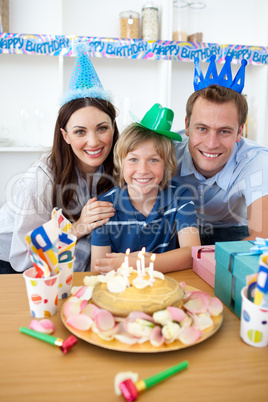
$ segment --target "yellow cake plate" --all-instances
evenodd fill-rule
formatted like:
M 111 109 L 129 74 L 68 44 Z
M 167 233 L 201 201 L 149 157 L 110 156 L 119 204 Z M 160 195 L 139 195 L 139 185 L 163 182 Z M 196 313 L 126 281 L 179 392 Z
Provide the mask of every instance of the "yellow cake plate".
M 116 351 L 124 352 L 139 353 L 152 353 L 167 352 L 181 349 L 196 345 L 204 341 L 214 335 L 219 329 L 223 321 L 223 314 L 213 317 L 212 318 L 214 326 L 206 330 L 202 331 L 202 335 L 195 343 L 188 345 L 184 344 L 178 340 L 177 340 L 170 344 L 165 344 L 159 347 L 153 347 L 149 341 L 144 343 L 140 344 L 129 345 L 122 343 L 115 339 L 111 341 L 106 341 L 100 338 L 97 334 L 90 330 L 88 331 L 84 331 L 78 330 L 74 328 L 67 324 L 63 312 L 65 303 L 69 300 L 67 299 L 62 307 L 61 312 L 61 318 L 63 323 L 68 330 L 78 338 L 83 340 L 91 344 L 104 348 Z M 199 290 L 186 284 L 185 289 L 186 292 L 194 290 L 195 291 Z

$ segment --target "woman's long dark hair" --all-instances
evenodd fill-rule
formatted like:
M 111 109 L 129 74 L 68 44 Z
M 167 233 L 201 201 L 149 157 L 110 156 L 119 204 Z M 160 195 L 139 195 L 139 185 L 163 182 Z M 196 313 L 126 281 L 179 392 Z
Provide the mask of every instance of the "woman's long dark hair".
M 72 222 L 77 220 L 80 216 L 83 205 L 81 205 L 76 213 L 71 213 L 69 210 L 71 200 L 79 203 L 79 198 L 77 193 L 78 185 L 78 178 L 76 169 L 77 165 L 77 158 L 72 149 L 65 141 L 60 130 L 61 128 L 66 129 L 66 126 L 72 114 L 81 108 L 89 106 L 93 106 L 99 109 L 109 115 L 114 125 L 114 132 L 112 148 L 108 156 L 103 164 L 105 174 L 102 176 L 97 185 L 97 195 L 106 192 L 115 185 L 112 179 L 113 171 L 113 154 L 114 146 L 119 136 L 118 128 L 115 120 L 116 116 L 116 109 L 109 101 L 93 98 L 83 98 L 73 100 L 63 105 L 59 111 L 54 132 L 54 139 L 51 153 L 48 158 L 48 164 L 54 175 L 54 183 L 52 193 L 52 201 L 53 207 L 62 208 L 64 215 Z

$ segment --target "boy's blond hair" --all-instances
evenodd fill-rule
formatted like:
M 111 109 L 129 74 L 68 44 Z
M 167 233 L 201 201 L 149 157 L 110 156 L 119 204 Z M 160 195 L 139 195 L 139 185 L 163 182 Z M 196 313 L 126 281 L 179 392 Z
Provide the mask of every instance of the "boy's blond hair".
M 119 186 L 123 188 L 125 184 L 123 173 L 123 159 L 125 159 L 128 153 L 133 151 L 140 145 L 152 139 L 157 153 L 164 161 L 164 173 L 162 181 L 159 185 L 163 188 L 167 188 L 169 180 L 174 176 L 177 164 L 176 156 L 174 144 L 171 139 L 157 133 L 142 126 L 137 123 L 133 123 L 125 129 L 119 137 L 114 150 L 114 176 Z

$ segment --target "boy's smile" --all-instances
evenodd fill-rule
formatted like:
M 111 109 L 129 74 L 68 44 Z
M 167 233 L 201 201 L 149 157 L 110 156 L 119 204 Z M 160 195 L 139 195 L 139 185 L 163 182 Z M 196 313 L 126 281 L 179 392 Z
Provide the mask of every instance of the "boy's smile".
M 156 199 L 159 189 L 159 185 L 163 179 L 164 171 L 164 161 L 158 154 L 152 141 L 146 141 L 140 145 L 134 150 L 128 153 L 125 159 L 123 159 L 123 170 L 124 178 L 128 186 L 128 191 L 130 198 L 136 198 L 140 196 L 143 198 L 155 197 Z

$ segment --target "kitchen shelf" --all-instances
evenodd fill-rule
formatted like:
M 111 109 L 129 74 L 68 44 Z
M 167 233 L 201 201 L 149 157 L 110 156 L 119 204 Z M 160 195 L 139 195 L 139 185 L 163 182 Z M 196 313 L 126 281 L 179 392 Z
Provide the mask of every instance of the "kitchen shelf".
M 24 153 L 37 153 L 49 151 L 52 148 L 48 147 L 41 147 L 43 146 L 35 147 L 16 146 L 9 146 L 1 147 L 0 145 L 0 153 L 10 153 L 8 152 L 17 153 L 15 152 Z

